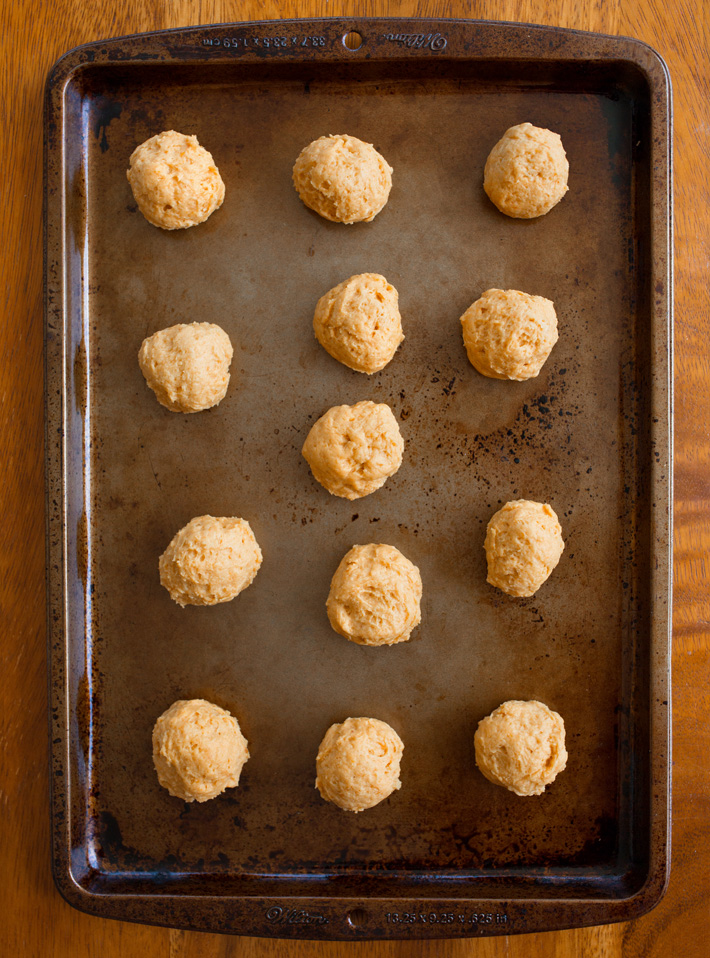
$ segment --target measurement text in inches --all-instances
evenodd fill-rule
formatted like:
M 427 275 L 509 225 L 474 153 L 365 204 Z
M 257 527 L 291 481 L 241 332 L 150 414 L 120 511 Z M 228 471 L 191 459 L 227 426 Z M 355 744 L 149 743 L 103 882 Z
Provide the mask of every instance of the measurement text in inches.
M 451 924 L 467 927 L 472 925 L 501 924 L 507 923 L 508 918 L 505 913 L 495 913 L 435 912 L 391 912 L 386 914 L 386 921 L 391 924 L 410 924 L 414 923 Z

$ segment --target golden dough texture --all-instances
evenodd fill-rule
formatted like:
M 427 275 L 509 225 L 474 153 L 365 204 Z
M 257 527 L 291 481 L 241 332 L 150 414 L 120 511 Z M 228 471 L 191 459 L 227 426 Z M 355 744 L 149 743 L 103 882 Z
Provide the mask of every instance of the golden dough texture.
M 233 348 L 228 334 L 217 325 L 208 323 L 176 324 L 157 332 L 143 341 L 138 356 L 139 364 L 148 385 L 152 389 L 161 405 L 172 411 L 187 413 L 202 411 L 218 404 L 226 394 L 230 379 L 230 366 L 233 355 Z
M 157 719 L 152 734 L 153 760 L 160 784 L 172 795 L 187 802 L 204 802 L 215 797 L 228 788 L 237 786 L 243 766 L 249 757 L 248 744 L 241 731 L 238 721 L 227 711 L 205 700 L 178 700 Z
M 391 475 L 397 472 L 401 464 L 404 444 L 397 422 L 389 405 L 363 401 L 352 406 L 344 405 L 332 407 L 313 425 L 301 450 L 314 476 L 331 494 L 351 500 L 365 496 L 379 489 Z
M 488 569 L 487 582 L 509 595 L 520 597 L 531 597 L 543 584 L 557 565 L 564 549 L 561 529 L 556 513 L 548 504 L 525 500 L 514 500 L 505 504 L 489 521 L 484 545 Z
M 328 730 L 320 745 L 316 763 L 317 770 L 316 785 L 322 797 L 345 810 L 357 812 L 373 807 L 401 787 L 399 775 L 401 758 L 404 746 L 398 734 L 385 722 L 374 718 L 347 718 L 342 724 L 334 724 Z
M 376 373 L 389 363 L 404 338 L 398 304 L 398 291 L 380 274 L 366 273 L 353 276 L 331 289 L 318 300 L 313 323 L 316 338 L 329 354 L 351 369 L 369 374 Z
M 566 766 L 568 755 L 565 746 L 565 728 L 563 718 L 541 702 L 512 700 L 502 704 L 490 715 L 479 722 L 474 738 L 476 764 L 484 776 L 493 783 L 504 787 L 520 796 L 540 795 Z
M 201 223 L 223 204 L 225 186 L 211 154 L 200 145 L 196 136 L 189 136 L 171 130 L 153 136 L 137 147 L 130 157 L 127 177 L 139 209 L 151 224 L 167 230 L 184 229 Z
M 203 516 L 194 518 L 175 535 L 159 560 L 160 582 L 169 592 L 172 599 L 182 607 L 186 605 L 208 606 L 230 601 L 251 584 L 262 562 L 262 553 L 248 522 L 241 518 Z
M 408 640 L 412 631 L 421 621 L 420 605 L 422 593 L 422 583 L 419 569 L 396 548 L 385 544 L 354 545 L 342 559 L 332 579 L 326 606 L 329 620 L 334 630 L 355 643 L 371 646 L 390 645 Z
M 557 319 L 553 303 L 548 299 L 515 290 L 489 289 L 467 309 L 461 318 L 463 338 L 469 360 L 476 370 L 490 378 L 523 381 L 537 376 L 558 338 Z
M 536 127 L 529 123 L 523 123 L 509 128 L 491 151 L 486 162 L 484 172 L 484 190 L 496 207 L 503 213 L 514 218 L 530 219 L 548 213 L 563 197 L 567 191 L 569 164 L 559 135 L 547 129 Z
M 392 169 L 372 145 L 348 135 L 332 135 L 320 137 L 301 150 L 293 169 L 293 181 L 298 194 L 305 205 L 328 220 L 349 224 L 372 220 L 384 207 L 388 199 L 392 183 Z

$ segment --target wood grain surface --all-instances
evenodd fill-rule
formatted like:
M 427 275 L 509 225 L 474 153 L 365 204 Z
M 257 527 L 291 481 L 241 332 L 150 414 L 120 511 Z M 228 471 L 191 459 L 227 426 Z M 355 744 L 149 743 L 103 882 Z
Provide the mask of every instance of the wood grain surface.
M 438 956 L 445 958 L 643 958 L 710 957 L 710 721 L 710 580 L 710 383 L 710 310 L 707 269 L 710 260 L 708 6 L 703 0 L 407 0 L 351 0 L 139 0 L 4 0 L 0 7 L 2 31 L 0 154 L 4 157 L 2 206 L 0 372 L 3 524 L 0 536 L 0 745 L 0 876 L 0 956 L 150 958 L 332 958 L 337 955 L 379 958 Z M 341 15 L 445 16 L 533 22 L 632 36 L 652 44 L 666 60 L 673 78 L 675 107 L 676 393 L 675 443 L 674 784 L 672 876 L 666 897 L 650 915 L 631 923 L 564 932 L 455 942 L 346 944 L 290 943 L 200 934 L 107 921 L 83 915 L 66 905 L 54 889 L 50 870 L 45 641 L 42 318 L 42 98 L 45 75 L 55 59 L 71 46 L 111 36 L 209 22 Z

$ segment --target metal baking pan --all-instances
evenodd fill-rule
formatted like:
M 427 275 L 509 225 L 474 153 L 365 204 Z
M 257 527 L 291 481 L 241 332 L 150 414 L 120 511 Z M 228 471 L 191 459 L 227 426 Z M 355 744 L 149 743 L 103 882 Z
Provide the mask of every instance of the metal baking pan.
M 49 654 L 51 702 L 53 858 L 57 886 L 70 903 L 97 915 L 218 932 L 323 939 L 457 937 L 535 931 L 633 918 L 660 900 L 668 872 L 671 405 L 670 87 L 663 61 L 641 42 L 556 29 L 484 22 L 361 19 L 276 22 L 200 27 L 98 42 L 67 53 L 49 74 L 46 105 L 46 346 Z M 331 632 L 324 609 L 330 576 L 350 545 L 370 541 L 395 544 L 420 567 L 424 584 L 423 621 L 409 643 L 381 650 L 357 647 Z M 203 805 L 184 805 L 159 787 L 151 762 L 150 731 L 157 715 L 179 697 L 207 697 L 237 714 L 252 751 L 239 788 Z M 382 490 L 355 503 L 330 497 L 312 478 L 299 450 L 311 423 L 330 406 L 369 398 L 392 405 L 406 441 L 404 465 Z M 158 583 L 157 559 L 177 528 L 202 513 L 248 517 L 266 557 L 255 583 L 237 601 L 213 608 L 178 608 Z M 129 154 L 144 138 L 170 128 L 194 134 L 212 152 L 227 186 L 225 205 L 199 228 L 170 233 L 151 227 L 137 211 L 125 177 Z M 457 318 L 484 289 L 498 286 L 542 294 L 556 302 L 561 336 L 540 376 L 523 384 L 484 379 L 468 365 Z M 510 698 L 539 698 L 564 716 L 568 732 L 569 766 L 541 798 L 521 799 L 488 783 L 473 765 L 473 733 L 479 719 Z M 347 132 L 374 143 L 395 169 L 387 208 L 371 223 L 345 227 L 324 221 L 302 206 L 290 182 L 293 161 L 306 142 L 330 132 Z M 371 379 L 337 364 L 316 344 L 310 324 L 317 297 L 347 275 L 380 271 L 399 289 L 406 339 L 391 365 Z M 179 416 L 159 407 L 140 374 L 136 355 L 143 337 L 177 321 L 217 321 L 236 345 L 229 394 L 218 408 L 195 416 Z M 352 714 L 387 720 L 405 740 L 402 790 L 366 814 L 352 815 L 323 802 L 314 788 L 314 758 L 326 727 Z M 570 161 L 570 193 L 540 220 L 514 221 L 499 214 L 481 190 L 485 155 L 508 126 L 527 120 L 560 133 Z M 515 601 L 487 585 L 482 545 L 486 523 L 502 502 L 518 496 L 551 502 L 560 517 L 567 546 L 557 571 L 534 598 Z

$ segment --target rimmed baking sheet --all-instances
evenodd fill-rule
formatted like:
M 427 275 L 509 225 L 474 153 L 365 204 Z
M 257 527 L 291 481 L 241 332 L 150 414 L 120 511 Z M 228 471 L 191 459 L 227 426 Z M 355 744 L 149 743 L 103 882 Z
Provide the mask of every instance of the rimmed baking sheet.
M 668 856 L 670 447 L 670 95 L 666 69 L 654 51 L 634 41 L 545 28 L 463 21 L 324 20 L 201 27 L 90 44 L 66 55 L 49 76 L 46 113 L 48 575 L 55 875 L 61 892 L 79 908 L 107 916 L 232 933 L 325 938 L 436 937 L 519 932 L 626 919 L 652 907 L 665 886 Z M 420 567 L 424 584 L 423 621 L 408 644 L 382 649 L 357 647 L 333 633 L 323 612 L 330 576 L 352 543 L 393 543 Z M 253 754 L 238 789 L 204 805 L 183 805 L 158 786 L 150 757 L 150 731 L 157 715 L 180 697 L 207 697 L 237 714 Z M 364 399 L 390 403 L 407 444 L 402 468 L 378 493 L 353 503 L 331 497 L 313 480 L 299 450 L 312 422 L 330 406 Z M 245 516 L 254 528 L 265 558 L 256 582 L 234 602 L 210 609 L 177 607 L 159 585 L 156 560 L 178 528 L 200 513 Z M 223 207 L 199 228 L 169 233 L 151 227 L 137 210 L 124 174 L 134 146 L 165 128 L 194 133 L 214 155 L 228 189 Z M 545 295 L 557 305 L 561 336 L 540 376 L 522 384 L 483 379 L 467 363 L 457 318 L 486 288 L 498 286 Z M 477 720 L 509 698 L 540 698 L 566 719 L 569 767 L 540 799 L 521 799 L 485 781 L 474 767 L 472 741 Z M 395 170 L 390 202 L 372 224 L 332 225 L 304 208 L 291 185 L 291 167 L 303 144 L 330 131 L 351 133 L 375 144 Z M 311 313 L 320 294 L 353 273 L 379 271 L 398 288 L 406 339 L 390 366 L 370 379 L 335 363 L 312 338 Z M 217 409 L 191 417 L 166 412 L 146 387 L 135 358 L 143 337 L 165 326 L 194 320 L 217 322 L 231 335 L 235 350 L 229 394 Z M 327 726 L 350 715 L 371 715 L 392 723 L 405 742 L 402 791 L 367 813 L 351 816 L 322 801 L 313 786 L 315 753 Z M 570 193 L 546 218 L 516 222 L 497 213 L 480 188 L 486 153 L 509 125 L 527 120 L 560 133 L 570 161 Z M 560 516 L 567 548 L 551 580 L 530 600 L 514 600 L 486 585 L 482 544 L 487 520 L 512 497 L 549 501 Z M 354 51 L 342 39 L 355 29 L 364 42 Z

